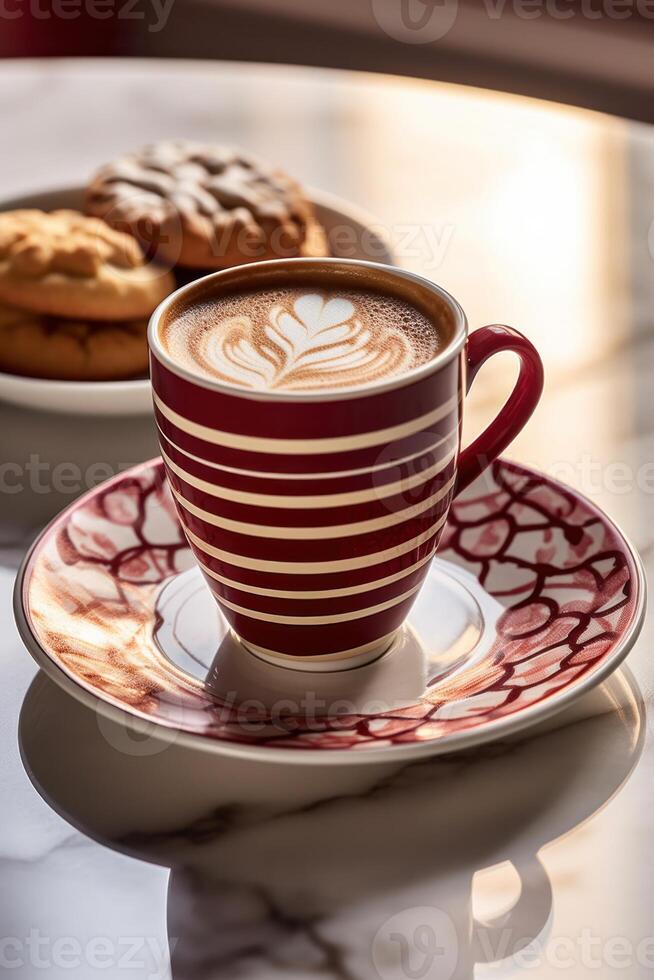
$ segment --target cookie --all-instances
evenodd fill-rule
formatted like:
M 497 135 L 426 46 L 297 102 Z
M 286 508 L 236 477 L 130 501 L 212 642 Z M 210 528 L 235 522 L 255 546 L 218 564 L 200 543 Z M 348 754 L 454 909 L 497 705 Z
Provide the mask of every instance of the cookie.
M 93 322 L 48 317 L 15 308 L 0 305 L 0 371 L 32 377 L 52 379 L 97 381 L 125 379 L 148 375 L 147 320 L 119 322 Z
M 102 218 L 114 228 L 133 233 L 147 253 L 170 265 L 206 269 L 217 269 L 264 259 L 329 254 L 325 234 L 299 184 L 284 172 L 240 151 L 226 147 L 182 141 L 169 141 L 152 145 L 118 159 L 100 170 L 88 187 L 86 205 L 88 213 Z
M 149 316 L 154 309 L 175 287 L 172 274 L 147 261 L 134 238 L 111 228 L 102 221 L 67 209 L 48 213 L 36 210 L 21 210 L 0 213 L 0 303 L 58 317 L 97 320 L 132 320 Z
M 308 225 L 306 237 L 300 255 L 307 258 L 318 258 L 325 257 L 330 255 L 329 244 L 324 228 L 316 222 Z

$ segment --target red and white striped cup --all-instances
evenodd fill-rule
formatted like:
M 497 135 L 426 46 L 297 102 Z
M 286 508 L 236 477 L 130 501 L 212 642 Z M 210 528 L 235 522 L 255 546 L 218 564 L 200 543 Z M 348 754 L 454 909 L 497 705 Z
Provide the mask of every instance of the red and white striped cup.
M 528 420 L 543 390 L 542 364 L 534 347 L 521 334 L 506 326 L 487 326 L 467 337 L 466 318 L 459 304 L 440 287 L 409 272 L 372 263 L 334 259 L 292 259 L 259 263 L 215 273 L 180 289 L 161 304 L 150 320 L 149 338 L 154 407 L 165 468 L 186 536 L 209 586 L 229 624 L 246 646 L 264 658 L 305 669 L 340 669 L 368 661 L 387 648 L 406 617 L 426 575 L 454 498 L 503 450 Z M 295 285 L 316 275 L 336 289 L 355 283 L 417 303 L 445 326 L 450 341 L 432 360 L 396 377 L 356 387 L 302 391 L 260 391 L 198 376 L 175 363 L 161 341 L 161 328 L 181 312 L 226 290 Z M 521 369 L 514 391 L 496 419 L 469 448 L 459 449 L 463 399 L 480 365 L 492 354 L 506 349 L 518 354 Z

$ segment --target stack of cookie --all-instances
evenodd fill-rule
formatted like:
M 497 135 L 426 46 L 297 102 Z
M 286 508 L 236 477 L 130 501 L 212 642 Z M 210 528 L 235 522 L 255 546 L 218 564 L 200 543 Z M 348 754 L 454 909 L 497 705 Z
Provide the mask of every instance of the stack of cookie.
M 116 231 L 101 221 L 67 209 L 50 213 L 33 210 L 21 210 L 0 214 L 0 370 L 34 377 L 73 380 L 110 380 L 147 374 L 146 328 L 149 315 L 176 285 L 171 273 L 146 260 L 136 240 L 128 234 Z
M 27 210 L 0 213 L 0 371 L 49 379 L 82 380 L 127 379 L 147 375 L 147 321 L 155 306 L 177 286 L 210 271 L 243 263 L 278 258 L 329 255 L 326 235 L 300 185 L 284 172 L 242 152 L 217 145 L 168 140 L 127 155 L 102 168 L 86 188 L 86 215 L 66 209 L 51 213 Z

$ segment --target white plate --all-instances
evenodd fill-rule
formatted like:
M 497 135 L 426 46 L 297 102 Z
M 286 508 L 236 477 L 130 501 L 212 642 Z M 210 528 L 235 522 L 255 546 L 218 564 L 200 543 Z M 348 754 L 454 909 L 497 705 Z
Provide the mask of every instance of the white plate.
M 0 398 L 6 402 L 50 412 L 108 416 L 143 415 L 152 411 L 149 379 L 97 382 L 60 381 L 25 377 L 0 372 Z M 388 238 L 378 222 L 354 206 L 327 193 L 310 189 L 309 195 L 315 207 L 317 216 L 333 243 L 333 252 L 337 257 L 365 259 L 394 265 L 394 259 Z M 62 189 L 36 193 L 0 203 L 0 212 L 22 208 L 34 208 L 48 211 L 60 208 L 83 209 L 83 187 L 71 187 Z

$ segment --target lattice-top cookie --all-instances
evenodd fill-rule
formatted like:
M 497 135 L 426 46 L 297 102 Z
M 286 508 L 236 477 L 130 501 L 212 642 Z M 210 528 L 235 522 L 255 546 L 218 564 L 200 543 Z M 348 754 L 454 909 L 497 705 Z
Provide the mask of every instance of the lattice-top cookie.
M 92 181 L 87 191 L 87 211 L 121 230 L 127 230 L 137 237 L 146 249 L 171 264 L 201 268 L 220 268 L 263 259 L 328 254 L 325 236 L 299 184 L 284 172 L 240 151 L 222 146 L 183 141 L 169 141 L 155 144 L 120 158 L 103 168 Z

